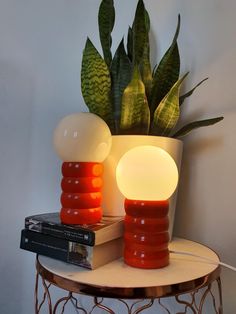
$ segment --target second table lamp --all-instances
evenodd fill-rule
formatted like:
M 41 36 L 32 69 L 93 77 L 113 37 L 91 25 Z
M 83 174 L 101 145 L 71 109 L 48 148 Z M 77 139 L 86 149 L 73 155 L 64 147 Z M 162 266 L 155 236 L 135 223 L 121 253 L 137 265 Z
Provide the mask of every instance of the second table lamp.
M 62 192 L 61 195 L 61 206 L 60 216 L 62 223 L 69 224 L 93 224 L 99 222 L 102 217 L 101 199 L 102 177 L 103 167 L 102 163 L 109 153 L 111 146 L 111 133 L 106 123 L 101 118 L 94 114 L 90 113 L 77 113 L 66 116 L 62 119 L 57 126 L 54 132 L 54 147 L 58 155 L 62 160 L 62 173 L 63 177 L 61 183 Z
M 172 157 L 164 150 L 155 146 L 145 145 L 136 147 L 130 150 L 122 156 L 118 164 L 116 171 L 117 184 L 121 192 L 126 198 L 124 203 L 126 215 L 125 218 L 125 226 L 124 241 L 125 245 L 124 252 L 124 260 L 126 264 L 134 267 L 150 269 L 163 267 L 169 265 L 169 252 L 168 248 L 169 240 L 168 228 L 169 224 L 168 213 L 169 204 L 168 200 L 175 190 L 178 182 L 178 169 Z

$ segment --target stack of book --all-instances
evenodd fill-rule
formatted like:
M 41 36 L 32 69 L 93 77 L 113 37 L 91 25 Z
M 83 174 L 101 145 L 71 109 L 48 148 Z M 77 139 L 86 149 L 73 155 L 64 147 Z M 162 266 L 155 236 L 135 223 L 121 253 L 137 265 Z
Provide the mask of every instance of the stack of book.
M 112 261 L 122 256 L 123 252 L 123 226 L 124 228 L 123 218 L 119 217 L 103 217 L 100 223 L 98 223 L 91 225 L 66 225 L 61 223 L 58 211 L 57 213 L 51 213 L 29 216 L 25 218 L 25 227 L 21 233 L 21 237 L 20 248 L 29 251 L 57 259 L 62 261 L 91 269 L 94 269 Z

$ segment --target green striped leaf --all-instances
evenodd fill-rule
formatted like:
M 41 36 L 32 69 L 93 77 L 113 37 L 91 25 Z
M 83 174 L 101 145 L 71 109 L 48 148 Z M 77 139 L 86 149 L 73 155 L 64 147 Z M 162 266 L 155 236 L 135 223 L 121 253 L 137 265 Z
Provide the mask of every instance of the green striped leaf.
M 147 20 L 145 7 L 143 1 L 144 0 L 139 0 L 137 6 L 135 14 L 135 16 L 132 29 L 133 31 L 133 64 L 138 64 L 142 61 L 144 46 L 145 42 L 146 44 L 148 33 L 147 24 Z
M 181 106 L 186 98 L 192 95 L 196 88 L 200 86 L 203 82 L 207 80 L 209 78 L 206 78 L 201 81 L 188 92 L 183 95 L 180 96 L 179 100 L 180 106 Z
M 133 33 L 134 25 L 138 26 L 137 25 L 137 20 L 142 19 L 141 28 L 146 32 L 146 36 L 143 37 L 144 40 L 149 42 L 148 34 L 150 30 L 150 19 L 147 11 L 146 9 L 143 16 L 143 10 L 141 13 L 137 10 L 136 18 L 134 21 L 133 26 L 133 30 L 130 26 L 128 30 L 127 41 L 127 50 L 128 56 L 131 62 L 132 62 L 133 58 L 133 50 L 135 49 L 133 46 Z M 137 29 L 137 36 L 141 35 L 140 34 Z M 144 6 L 142 6 L 142 10 L 145 8 L 144 7 Z M 142 50 L 141 50 L 140 54 L 142 55 Z M 144 24 L 145 22 L 145 30 L 144 28 Z M 143 48 L 141 46 L 140 49 L 142 49 Z M 136 36 L 137 40 L 140 40 L 137 38 Z M 143 21 L 144 18 L 144 22 Z
M 145 87 L 143 83 L 137 66 L 135 66 L 131 82 L 129 84 L 124 91 L 122 99 L 121 121 L 120 126 L 121 132 L 124 134 L 148 134 L 150 120 L 150 116 L 149 109 L 145 92 Z
M 98 18 L 99 32 L 103 53 L 105 61 L 109 68 L 112 58 L 111 50 L 112 40 L 111 33 L 113 29 L 115 20 L 115 11 L 114 7 L 113 0 L 102 0 L 102 1 L 99 8 Z
M 81 75 L 81 88 L 83 97 L 85 102 L 89 109 L 89 111 L 98 115 L 107 123 L 113 133 L 114 130 L 114 121 L 112 115 L 111 94 L 110 96 L 111 85 L 111 81 L 109 71 L 107 66 L 105 62 L 100 55 L 92 43 L 88 37 L 83 53 Z
M 169 136 L 172 130 L 175 126 L 179 118 L 180 113 L 179 102 L 179 91 L 182 83 L 185 78 L 188 74 L 187 72 L 183 77 L 176 82 L 171 89 L 163 99 L 160 103 L 154 114 L 154 118 L 153 119 L 151 132 L 153 135 L 168 136 Z
M 115 121 L 116 133 L 120 132 L 119 131 L 119 129 L 121 110 L 121 105 L 122 97 L 124 90 L 127 86 L 131 79 L 132 75 L 132 68 L 131 63 L 125 51 L 124 44 L 124 40 L 122 39 L 121 43 L 120 43 L 112 61 L 111 67 L 112 89 L 112 97 L 114 117 Z
M 186 125 L 176 132 L 172 137 L 176 138 L 180 138 L 188 134 L 193 130 L 202 127 L 204 127 L 216 124 L 217 123 L 224 119 L 223 117 L 218 117 L 216 118 L 207 119 L 193 122 L 192 122 Z
M 145 86 L 146 95 L 149 102 L 149 100 L 151 95 L 152 83 L 153 79 L 152 77 L 152 73 L 150 61 L 150 54 L 149 43 L 145 43 L 144 46 L 143 56 L 142 61 L 140 65 L 140 69 L 142 80 Z
M 131 62 L 132 62 L 133 58 L 133 34 L 132 29 L 130 26 L 128 30 L 127 41 L 127 50 L 128 56 Z
M 151 94 L 150 109 L 152 115 L 163 98 L 169 91 L 173 84 L 177 81 L 179 77 L 180 67 L 180 59 L 178 46 L 177 41 L 178 36 L 180 27 L 180 14 L 178 17 L 178 22 L 177 27 L 174 38 L 171 45 L 161 60 L 154 74 L 153 81 L 153 85 Z
M 143 45 L 143 53 L 142 60 L 140 63 L 140 69 L 142 80 L 145 86 L 146 95 L 149 103 L 150 99 L 152 86 L 152 80 L 153 80 L 152 76 L 152 72 L 150 60 L 150 50 L 149 35 L 148 35 L 150 28 L 150 19 L 147 11 L 145 9 L 145 14 L 146 34 L 146 39 Z
M 145 9 L 145 18 L 146 30 L 148 34 L 150 30 L 150 19 L 148 11 Z

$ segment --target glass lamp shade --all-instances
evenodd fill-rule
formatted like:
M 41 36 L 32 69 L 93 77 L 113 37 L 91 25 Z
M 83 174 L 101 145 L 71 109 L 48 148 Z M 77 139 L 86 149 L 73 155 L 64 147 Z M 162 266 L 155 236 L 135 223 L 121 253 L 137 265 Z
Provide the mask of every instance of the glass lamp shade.
M 111 134 L 108 126 L 101 118 L 94 114 L 85 112 L 87 113 L 77 113 L 66 116 L 61 120 L 55 129 L 53 139 L 54 148 L 61 160 L 69 162 L 73 161 L 86 162 L 103 162 L 108 155 L 111 147 Z
M 126 198 L 134 200 L 167 200 L 174 192 L 177 186 L 178 180 L 178 170 L 174 160 L 166 151 L 158 147 L 147 145 L 136 147 L 130 150 L 122 156 L 117 166 L 116 172 L 117 184 L 121 192 Z

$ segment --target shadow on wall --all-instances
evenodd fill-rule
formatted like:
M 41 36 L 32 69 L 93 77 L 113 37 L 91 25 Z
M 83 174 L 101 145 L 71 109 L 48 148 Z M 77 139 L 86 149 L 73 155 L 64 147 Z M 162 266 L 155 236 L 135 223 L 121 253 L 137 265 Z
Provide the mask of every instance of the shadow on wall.
M 211 151 L 217 151 L 217 148 L 223 147 L 223 136 L 218 137 L 214 137 L 203 139 L 196 139 L 189 141 L 187 140 L 184 144 L 184 149 L 180 179 L 177 203 L 177 207 L 176 211 L 174 235 L 176 236 L 183 237 L 188 239 L 195 240 L 194 235 L 199 228 L 198 223 L 198 217 L 201 212 L 198 208 L 199 204 L 194 203 L 195 193 L 193 186 L 194 184 L 194 177 L 201 175 L 195 171 L 195 161 L 199 156 Z M 208 228 L 207 221 L 201 219 L 201 232 Z M 201 203 L 201 207 L 205 206 Z
M 1 249 L 0 270 L 1 277 L 0 286 L 0 313 L 22 313 L 22 294 L 25 288 L 23 276 L 24 270 L 24 262 L 19 249 L 20 231 L 25 213 L 28 212 L 29 205 L 30 185 L 30 167 L 31 145 L 32 121 L 32 107 L 34 88 L 32 74 L 27 67 L 24 67 L 22 63 L 16 65 L 14 61 L 0 59 L 0 141 L 1 145 L 0 154 L 0 196 L 1 200 L 0 209 L 0 245 Z

